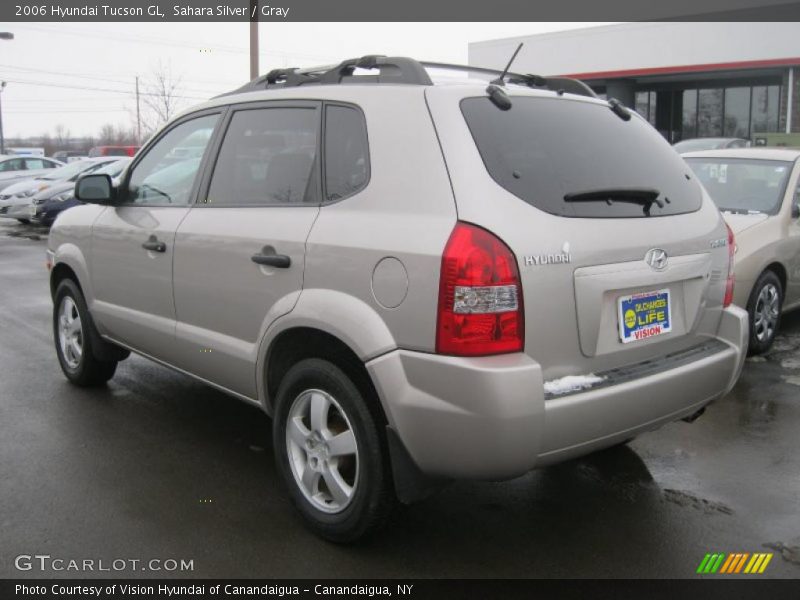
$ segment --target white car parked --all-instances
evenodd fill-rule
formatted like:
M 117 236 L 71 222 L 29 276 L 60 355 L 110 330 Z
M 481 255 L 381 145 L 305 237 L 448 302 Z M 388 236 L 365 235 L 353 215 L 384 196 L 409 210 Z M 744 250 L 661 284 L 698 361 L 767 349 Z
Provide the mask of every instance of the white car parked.
M 46 174 L 37 177 L 25 179 L 7 187 L 0 192 L 0 217 L 16 219 L 23 223 L 30 223 L 30 210 L 34 196 L 56 184 L 68 181 L 75 181 L 79 175 L 93 172 L 105 165 L 118 159 L 118 157 L 98 157 L 75 162 L 52 170 Z
M 0 155 L 0 190 L 23 179 L 44 175 L 65 164 L 61 162 L 53 159 L 43 157 L 23 156 L 8 156 Z

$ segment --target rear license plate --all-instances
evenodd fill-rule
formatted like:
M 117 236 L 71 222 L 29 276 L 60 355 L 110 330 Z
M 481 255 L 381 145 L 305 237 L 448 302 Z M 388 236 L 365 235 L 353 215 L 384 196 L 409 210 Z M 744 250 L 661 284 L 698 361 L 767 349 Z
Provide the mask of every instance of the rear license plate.
M 618 313 L 620 338 L 623 343 L 639 341 L 670 332 L 672 328 L 671 321 L 670 293 L 667 288 L 655 291 L 635 294 L 618 298 Z

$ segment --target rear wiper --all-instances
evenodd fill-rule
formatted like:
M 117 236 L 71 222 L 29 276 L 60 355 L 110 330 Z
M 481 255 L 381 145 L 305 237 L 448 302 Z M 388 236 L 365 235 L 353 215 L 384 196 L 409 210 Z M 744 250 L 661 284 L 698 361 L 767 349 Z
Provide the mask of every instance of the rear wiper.
M 645 215 L 649 216 L 650 210 L 654 203 L 660 209 L 664 209 L 664 202 L 659 198 L 660 192 L 654 189 L 640 188 L 616 188 L 614 189 L 601 189 L 570 193 L 564 196 L 564 202 L 606 202 L 609 206 L 616 202 L 629 203 L 642 205 Z M 669 204 L 669 200 L 665 198 L 665 201 Z

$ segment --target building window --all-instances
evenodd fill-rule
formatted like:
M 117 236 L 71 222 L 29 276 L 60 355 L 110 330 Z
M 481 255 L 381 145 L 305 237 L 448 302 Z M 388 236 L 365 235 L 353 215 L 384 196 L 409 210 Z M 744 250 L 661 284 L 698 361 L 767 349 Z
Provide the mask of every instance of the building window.
M 640 91 L 635 93 L 635 111 L 646 119 L 654 126 L 656 122 L 656 91 Z
M 723 89 L 700 89 L 698 93 L 698 137 L 713 137 L 722 135 Z
M 683 90 L 682 107 L 682 139 L 687 139 L 697 137 L 697 90 L 693 89 Z
M 779 110 L 780 86 L 773 85 L 771 86 L 756 86 L 752 88 L 752 106 L 751 113 L 752 127 L 751 134 L 777 132 L 779 127 Z
M 750 87 L 725 88 L 724 105 L 724 135 L 728 137 L 749 138 L 750 113 Z

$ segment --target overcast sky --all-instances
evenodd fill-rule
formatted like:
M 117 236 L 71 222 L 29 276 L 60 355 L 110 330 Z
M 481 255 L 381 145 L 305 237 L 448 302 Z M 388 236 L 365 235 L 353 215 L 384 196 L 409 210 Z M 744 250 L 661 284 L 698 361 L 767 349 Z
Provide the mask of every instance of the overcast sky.
M 14 33 L 14 41 L 0 41 L 0 79 L 8 83 L 2 94 L 3 125 L 6 137 L 52 134 L 58 123 L 63 125 L 75 136 L 94 134 L 106 123 L 132 125 L 134 116 L 134 77 L 148 78 L 160 62 L 169 65 L 174 75 L 180 77 L 184 108 L 242 84 L 249 79 L 248 23 L 28 23 L 24 24 L 0 24 L 0 29 Z M 365 54 L 405 55 L 432 61 L 466 63 L 468 42 L 601 25 L 599 23 L 264 23 L 259 26 L 261 73 L 278 67 L 326 64 Z

